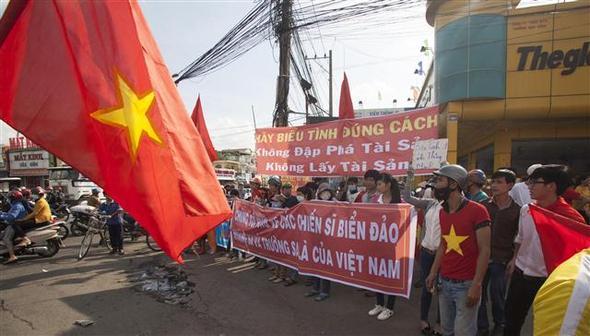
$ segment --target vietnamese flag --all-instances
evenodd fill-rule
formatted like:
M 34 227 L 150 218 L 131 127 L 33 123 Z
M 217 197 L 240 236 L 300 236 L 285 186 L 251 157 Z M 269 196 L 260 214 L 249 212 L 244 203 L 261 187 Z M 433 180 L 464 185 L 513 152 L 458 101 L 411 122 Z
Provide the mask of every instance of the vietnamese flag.
M 207 151 L 209 157 L 212 162 L 218 160 L 218 155 L 214 148 L 208 132 L 204 118 L 203 111 L 201 103 L 200 95 L 199 95 L 194 109 L 191 117 L 201 137 Z
M 34 142 L 47 149 L 97 183 L 137 220 L 148 231 L 167 254 L 178 261 L 184 248 L 231 215 L 227 202 L 219 187 L 213 168 L 201 139 L 187 114 L 137 2 L 117 1 L 54 1 L 11 1 L 0 24 L 0 118 Z
M 341 86 L 341 90 L 339 106 L 339 119 L 351 119 L 355 118 L 352 100 L 351 98 L 349 86 L 347 78 L 346 73 L 344 73 L 344 78 Z
M 590 247 L 590 226 L 553 212 L 531 203 L 529 207 L 541 244 L 547 270 L 549 274 L 562 263 L 580 251 Z

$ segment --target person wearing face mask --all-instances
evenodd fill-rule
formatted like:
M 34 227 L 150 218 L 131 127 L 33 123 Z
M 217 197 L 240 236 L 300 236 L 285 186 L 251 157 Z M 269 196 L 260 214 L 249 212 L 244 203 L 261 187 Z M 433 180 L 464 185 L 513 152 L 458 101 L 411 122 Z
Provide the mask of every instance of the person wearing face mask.
M 313 193 L 309 187 L 303 186 L 304 187 L 300 187 L 297 189 L 297 193 L 296 197 L 299 204 L 300 203 L 304 201 L 308 201 L 313 199 Z
M 31 213 L 24 217 L 22 221 L 18 221 L 13 224 L 13 228 L 15 232 L 15 238 L 22 238 L 22 241 L 16 246 L 26 246 L 31 243 L 30 239 L 26 236 L 25 231 L 42 226 L 49 225 L 51 220 L 51 210 L 48 203 L 45 199 L 45 191 L 39 186 L 32 190 L 32 198 L 35 202 L 35 205 Z
M 346 190 L 345 197 L 344 201 L 351 202 L 351 203 L 355 201 L 360 192 L 358 188 L 358 178 L 356 177 L 349 177 L 347 181 L 347 185 Z
M 490 219 L 488 212 L 483 205 L 465 198 L 462 191 L 466 189 L 468 184 L 468 173 L 462 166 L 452 164 L 442 167 L 434 173 L 436 176 L 435 197 L 443 202 L 440 214 L 441 241 L 435 257 L 434 263 L 426 280 L 426 285 L 432 292 L 438 276 L 441 281 L 441 288 L 439 294 L 439 303 L 443 335 L 476 335 L 477 327 L 478 309 L 482 293 L 482 284 L 488 265 L 490 254 L 490 242 L 491 238 Z
M 334 200 L 335 194 L 333 190 L 330 187 L 328 183 L 323 183 L 319 186 L 317 194 L 317 199 L 326 201 L 330 201 Z

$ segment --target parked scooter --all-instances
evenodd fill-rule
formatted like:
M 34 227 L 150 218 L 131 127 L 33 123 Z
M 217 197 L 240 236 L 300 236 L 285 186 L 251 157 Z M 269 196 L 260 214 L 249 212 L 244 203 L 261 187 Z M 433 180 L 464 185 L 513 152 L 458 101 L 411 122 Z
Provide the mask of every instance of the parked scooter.
M 59 223 L 54 223 L 52 224 L 34 229 L 27 232 L 27 237 L 31 240 L 31 244 L 25 247 L 17 247 L 15 243 L 14 251 L 16 255 L 38 255 L 42 257 L 51 257 L 58 253 L 61 243 L 61 239 L 58 233 Z M 0 240 L 0 255 L 6 257 L 8 256 L 8 250 L 3 240 Z M 2 223 L 2 231 L 0 234 L 3 238 L 5 228 L 7 227 L 6 223 Z

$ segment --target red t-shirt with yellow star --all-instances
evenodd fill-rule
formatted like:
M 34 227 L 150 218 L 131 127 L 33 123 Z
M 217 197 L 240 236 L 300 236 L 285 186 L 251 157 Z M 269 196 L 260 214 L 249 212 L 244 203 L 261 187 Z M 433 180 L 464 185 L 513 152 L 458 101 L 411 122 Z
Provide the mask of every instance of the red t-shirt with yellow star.
M 478 255 L 479 253 L 476 235 L 476 231 L 480 228 L 485 227 L 490 225 L 490 217 L 485 207 L 478 203 L 465 199 L 457 212 L 453 213 L 449 213 L 445 206 L 440 212 L 441 242 L 445 250 L 442 260 L 440 270 L 441 276 L 451 279 L 458 280 L 472 280 L 475 275 Z

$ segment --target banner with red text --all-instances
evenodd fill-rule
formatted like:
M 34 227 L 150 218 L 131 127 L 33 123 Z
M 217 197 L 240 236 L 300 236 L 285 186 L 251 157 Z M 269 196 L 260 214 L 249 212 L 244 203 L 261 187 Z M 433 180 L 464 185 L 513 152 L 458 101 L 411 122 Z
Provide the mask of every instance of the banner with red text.
M 262 207 L 248 201 L 238 200 L 234 203 L 234 215 L 231 226 L 232 247 L 298 270 L 301 274 L 315 276 L 357 287 L 392 295 L 409 298 L 413 272 L 416 231 L 416 218 L 414 208 L 408 204 L 352 204 L 341 202 L 316 201 L 304 202 L 290 209 L 275 209 Z
M 362 176 L 367 169 L 374 169 L 394 175 L 405 175 L 412 157 L 414 144 L 417 140 L 434 139 L 438 138 L 438 107 L 431 107 L 403 113 L 371 118 L 351 119 L 334 121 L 296 127 L 256 129 L 256 152 L 257 170 L 258 174 L 275 175 L 308 176 Z M 417 170 L 416 174 L 430 174 L 432 169 Z

